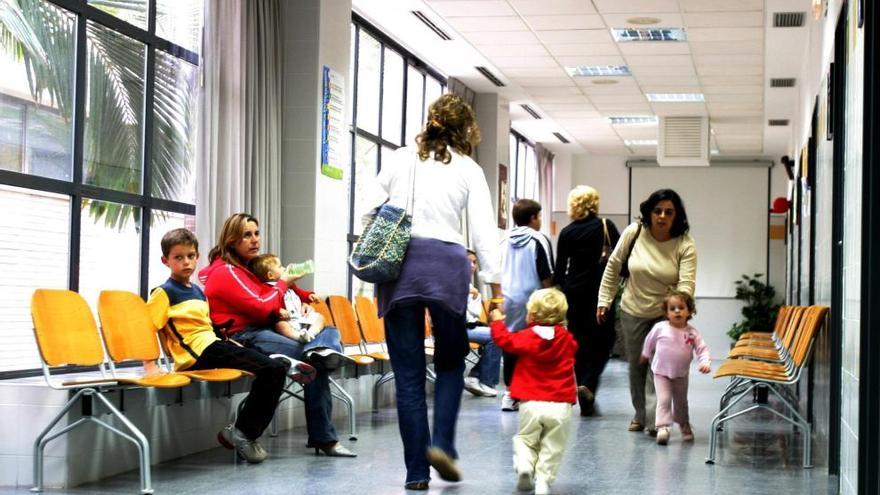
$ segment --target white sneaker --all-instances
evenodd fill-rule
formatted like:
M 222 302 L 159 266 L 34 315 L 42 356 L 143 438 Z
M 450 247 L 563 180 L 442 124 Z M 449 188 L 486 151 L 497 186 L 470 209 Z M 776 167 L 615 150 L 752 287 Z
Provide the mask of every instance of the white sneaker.
M 480 387 L 481 387 L 483 396 L 488 397 L 497 397 L 498 393 L 498 391 L 493 387 L 483 383 L 479 383 Z
M 531 491 L 533 488 L 533 478 L 531 472 L 522 472 L 518 474 L 518 478 L 516 487 L 518 491 Z
M 662 427 L 658 427 L 657 432 L 656 443 L 659 445 L 667 445 L 670 435 L 669 428 L 665 426 L 660 426 Z
M 485 395 L 482 387 L 480 383 L 478 378 L 469 376 L 464 378 L 464 389 L 471 393 L 472 395 L 480 397 Z
M 501 411 L 518 411 L 519 401 L 512 398 L 509 392 L 505 392 L 502 398 L 501 405 Z
M 534 491 L 535 495 L 550 495 L 550 483 L 544 479 L 538 478 L 535 481 L 535 486 Z

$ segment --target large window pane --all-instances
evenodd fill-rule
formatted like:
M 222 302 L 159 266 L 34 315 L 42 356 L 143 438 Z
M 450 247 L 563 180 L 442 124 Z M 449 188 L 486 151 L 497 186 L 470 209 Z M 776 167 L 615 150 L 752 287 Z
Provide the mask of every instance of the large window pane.
M 0 51 L 0 110 L 0 169 L 8 170 L 66 180 L 72 179 L 71 159 L 73 91 L 72 78 L 73 72 L 75 19 L 68 11 L 58 8 L 47 2 L 36 0 L 18 0 L 18 10 L 10 9 L 4 16 L 0 16 L 0 30 L 4 31 L 2 44 L 5 48 Z
M 386 48 L 384 59 L 383 86 L 382 115 L 382 137 L 387 140 L 396 144 L 401 144 L 403 101 L 403 78 L 404 63 L 402 57 L 392 50 Z
M 353 190 L 353 200 L 354 204 L 353 221 L 353 233 L 359 235 L 363 230 L 363 226 L 361 220 L 362 216 L 367 213 L 369 209 L 376 206 L 369 204 L 365 193 L 368 186 L 377 173 L 377 158 L 378 150 L 376 144 L 360 136 L 357 136 L 355 146 L 355 182 Z
M 151 290 L 165 282 L 170 277 L 170 271 L 161 261 L 162 252 L 161 247 L 161 238 L 169 231 L 178 228 L 185 228 L 195 232 L 195 216 L 163 211 L 154 211 L 151 219 L 150 234 L 150 249 L 148 257 L 148 286 Z M 206 256 L 210 246 L 200 246 L 199 248 L 202 256 Z
M 103 11 L 135 26 L 145 30 L 147 29 L 147 12 L 148 0 L 88 0 L 89 4 Z
M 406 126 L 406 132 L 405 145 L 413 145 L 416 136 L 421 130 L 425 123 L 423 98 L 424 86 L 424 78 L 423 74 L 411 66 L 408 66 L 407 81 Z
M 40 361 L 32 330 L 30 303 L 33 291 L 38 288 L 66 289 L 68 285 L 68 271 L 70 224 L 70 198 L 65 196 L 0 185 L 0 240 L 0 274 L 0 319 L 3 323 L 0 327 L 0 371 L 40 368 Z
M 432 76 L 426 75 L 425 78 L 425 115 L 426 115 L 431 104 L 441 96 L 443 91 L 443 88 L 440 82 Z
M 355 25 L 351 23 L 350 36 L 350 52 L 353 56 L 350 56 L 350 63 L 348 75 L 349 80 L 355 76 L 355 61 L 357 60 L 356 41 L 357 30 Z M 348 113 L 351 120 L 350 123 L 354 125 L 354 112 L 349 111 Z M 354 83 L 349 85 L 350 94 L 353 94 L 354 88 Z
M 191 51 L 200 53 L 201 41 L 201 31 L 203 12 L 203 0 L 157 0 L 156 5 L 157 12 L 156 19 L 156 35 Z
M 98 294 L 103 290 L 124 290 L 139 293 L 140 249 L 139 225 L 134 222 L 128 222 L 118 225 L 109 225 L 99 218 L 104 217 L 117 217 L 121 211 L 130 211 L 133 216 L 140 216 L 140 208 L 130 207 L 115 203 L 93 200 L 85 200 L 81 203 L 83 209 L 81 223 L 80 284 L 79 291 L 94 310 L 97 306 Z
M 198 75 L 197 67 L 162 52 L 157 52 L 156 56 L 152 162 L 152 196 L 189 203 L 194 203 L 195 189 L 195 149 L 197 117 Z
M 135 193 L 141 193 L 141 158 L 142 140 L 145 52 L 143 44 L 90 21 L 87 26 L 88 54 L 87 78 L 88 94 L 84 150 L 84 183 L 101 187 Z
M 357 82 L 357 127 L 378 136 L 379 110 L 379 95 L 381 68 L 380 60 L 381 54 L 381 46 L 377 40 L 362 30 L 359 35 L 358 69 Z

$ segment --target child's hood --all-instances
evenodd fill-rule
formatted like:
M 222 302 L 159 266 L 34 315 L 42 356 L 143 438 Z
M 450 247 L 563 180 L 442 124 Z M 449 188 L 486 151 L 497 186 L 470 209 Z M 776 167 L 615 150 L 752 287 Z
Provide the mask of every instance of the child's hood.
M 527 226 L 517 226 L 511 230 L 508 239 L 508 243 L 515 248 L 522 248 L 526 246 L 531 242 L 536 231 Z
M 211 264 L 205 267 L 198 272 L 198 278 L 201 284 L 204 285 L 211 274 L 218 269 L 226 264 L 224 260 L 219 257 L 217 257 Z
M 561 326 L 550 326 L 536 325 L 530 329 L 537 335 L 541 342 L 536 355 L 542 359 L 551 360 L 557 360 L 565 357 L 569 354 L 568 347 L 568 341 L 572 338 L 567 330 Z

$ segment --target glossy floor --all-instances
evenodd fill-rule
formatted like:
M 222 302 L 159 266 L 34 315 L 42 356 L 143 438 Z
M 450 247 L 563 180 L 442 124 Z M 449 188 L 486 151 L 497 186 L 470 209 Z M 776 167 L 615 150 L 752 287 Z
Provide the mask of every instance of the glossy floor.
M 561 494 L 775 494 L 836 494 L 837 481 L 821 466 L 806 471 L 800 467 L 800 437 L 789 428 L 765 416 L 758 424 L 736 419 L 723 434 L 716 466 L 704 464 L 708 448 L 707 428 L 724 384 L 705 376 L 691 375 L 690 403 L 696 438 L 695 444 L 682 444 L 676 428 L 667 447 L 658 446 L 645 434 L 625 431 L 631 414 L 624 362 L 610 361 L 597 401 L 601 416 L 588 418 L 574 417 L 569 447 L 552 493 Z M 360 454 L 356 459 L 318 457 L 304 447 L 304 431 L 287 431 L 275 438 L 263 437 L 270 459 L 257 466 L 234 461 L 231 452 L 220 448 L 154 466 L 153 481 L 156 494 L 195 494 L 218 493 L 245 494 L 403 494 L 403 462 L 394 409 L 389 407 L 376 414 L 364 413 L 359 416 L 360 440 L 345 444 Z M 428 494 L 517 494 L 512 468 L 511 439 L 517 428 L 516 414 L 499 411 L 500 398 L 476 398 L 465 392 L 458 430 L 458 445 L 464 480 L 456 484 L 433 480 Z M 135 493 L 139 477 L 135 471 L 70 490 L 47 490 L 47 493 L 96 494 Z M 26 489 L 0 489 L 0 493 L 27 493 Z

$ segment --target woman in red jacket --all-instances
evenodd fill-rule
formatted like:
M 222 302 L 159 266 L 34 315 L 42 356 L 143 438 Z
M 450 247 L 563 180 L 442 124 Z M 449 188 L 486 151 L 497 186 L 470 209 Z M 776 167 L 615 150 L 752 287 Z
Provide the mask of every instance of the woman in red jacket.
M 213 323 L 225 328 L 226 335 L 246 347 L 255 349 L 267 355 L 281 354 L 297 360 L 307 359 L 317 370 L 317 375 L 311 383 L 304 385 L 308 445 L 330 456 L 352 457 L 356 455 L 340 444 L 332 422 L 332 399 L 329 387 L 329 372 L 351 360 L 341 354 L 340 338 L 337 328 L 328 325 L 313 341 L 305 344 L 288 338 L 274 331 L 275 324 L 281 317 L 284 306 L 283 295 L 290 287 L 306 304 L 314 297 L 314 293 L 298 288 L 293 282 L 299 277 L 283 274 L 274 287 L 263 283 L 248 269 L 248 263 L 260 253 L 261 243 L 258 219 L 244 213 L 236 213 L 225 221 L 220 233 L 218 243 L 209 253 L 210 265 L 199 272 L 199 279 L 204 285 Z M 310 311 L 304 303 L 304 312 Z

